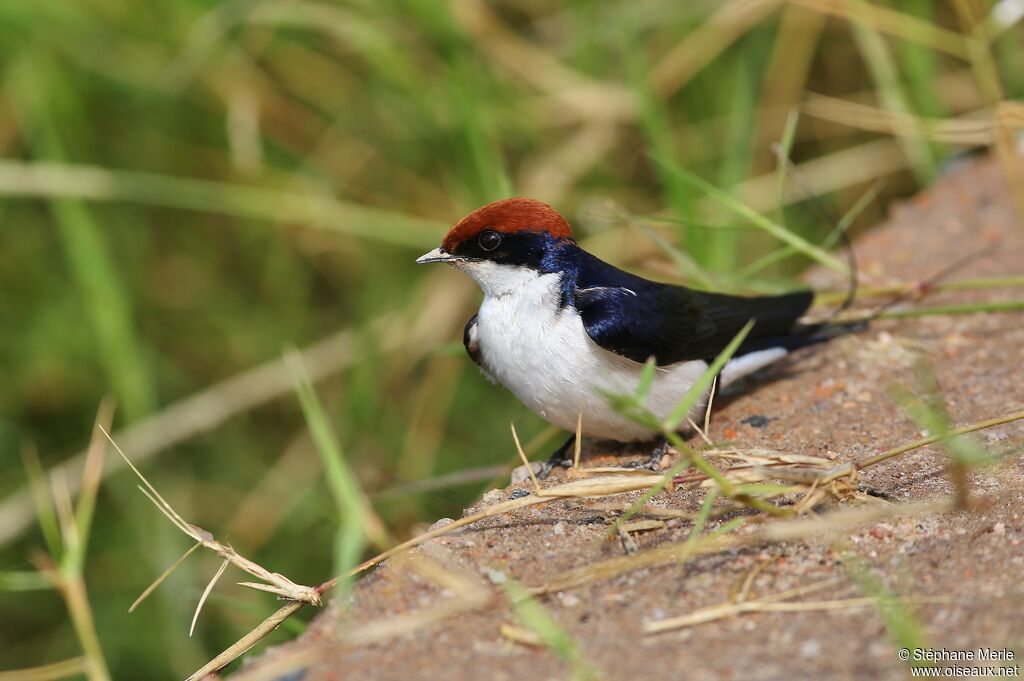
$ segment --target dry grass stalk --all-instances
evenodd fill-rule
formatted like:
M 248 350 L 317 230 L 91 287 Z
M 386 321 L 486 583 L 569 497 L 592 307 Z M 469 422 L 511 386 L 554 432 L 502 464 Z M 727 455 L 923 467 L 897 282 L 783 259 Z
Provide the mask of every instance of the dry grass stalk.
M 946 512 L 955 507 L 949 500 L 899 505 L 877 505 L 869 507 L 835 511 L 827 514 L 798 519 L 780 519 L 763 522 L 752 531 L 742 535 L 732 534 L 695 537 L 693 541 L 676 542 L 665 544 L 631 556 L 612 558 L 568 571 L 531 590 L 534 594 L 548 593 L 572 588 L 596 581 L 606 580 L 634 570 L 687 561 L 699 556 L 748 546 L 804 539 L 846 531 L 855 527 L 888 518 Z
M 532 482 L 536 494 L 540 496 L 542 492 L 540 485 L 532 466 L 523 449 L 513 422 L 510 426 L 516 450 Z
M 193 553 L 198 549 L 204 545 L 201 542 L 197 542 L 180 557 L 170 566 L 140 594 L 129 608 L 129 613 L 132 613 L 138 606 L 143 601 Z
M 265 582 L 265 584 L 242 583 L 246 586 L 271 593 L 283 598 L 309 603 L 318 607 L 322 604 L 320 592 L 313 588 L 296 584 L 282 575 L 270 571 L 239 554 L 231 547 L 218 542 L 208 531 L 186 522 L 159 493 L 140 472 L 105 429 L 100 429 L 126 463 L 143 483 L 139 488 L 153 503 L 177 528 L 203 546 L 244 571 Z
M 692 520 L 696 518 L 697 514 L 692 512 L 673 508 L 663 508 L 647 504 L 636 511 L 636 515 L 648 515 L 657 518 Z M 587 507 L 591 510 L 598 511 L 625 511 L 630 509 L 633 504 L 608 502 L 609 503 L 597 503 Z
M 0 681 L 55 681 L 66 678 L 86 675 L 90 669 L 88 661 L 85 657 L 77 657 L 59 662 L 30 668 L 6 671 L 0 671 Z
M 611 121 L 635 117 L 637 109 L 636 97 L 629 89 L 619 85 L 600 82 L 571 68 L 537 45 L 526 41 L 504 24 L 494 12 L 479 0 L 473 0 L 452 4 L 453 15 L 465 31 L 476 40 L 480 49 L 498 65 L 520 77 L 546 93 L 547 97 L 562 109 L 568 109 L 574 117 L 587 120 L 598 118 Z
M 952 602 L 952 599 L 929 598 L 927 599 L 910 597 L 902 598 L 856 597 L 836 600 L 797 602 L 793 603 L 785 602 L 748 601 L 735 603 L 725 603 L 698 610 L 683 616 L 662 620 L 645 622 L 643 626 L 645 634 L 655 634 L 714 621 L 743 614 L 771 612 L 802 612 L 843 609 L 874 606 L 886 601 L 903 603 Z
M 765 563 L 757 563 L 746 576 L 736 598 L 732 598 L 727 602 L 695 610 L 683 616 L 647 621 L 643 624 L 644 632 L 649 634 L 658 633 L 712 621 L 744 612 L 743 607 L 753 604 L 766 604 L 794 598 L 835 586 L 842 580 L 838 576 L 747 602 L 746 596 L 754 579 L 763 567 Z
M 620 140 L 622 129 L 612 121 L 598 119 L 583 122 L 578 130 L 572 132 L 553 148 L 543 147 L 524 160 L 516 183 L 523 195 L 534 196 L 553 204 L 561 203 L 574 187 L 577 180 L 605 158 Z
M 451 569 L 444 567 L 427 552 L 421 551 L 416 553 L 408 552 L 393 556 L 392 569 L 416 572 L 431 582 L 441 591 L 450 591 L 453 595 L 443 603 L 392 617 L 387 617 L 343 629 L 337 636 L 337 645 L 344 648 L 374 644 L 428 627 L 447 618 L 483 608 L 495 601 L 495 594 L 470 570 Z M 260 681 L 278 679 L 334 654 L 335 648 L 325 646 L 315 650 L 303 649 L 284 654 L 250 671 L 243 671 L 234 676 L 241 681 Z M 442 557 L 447 550 L 438 546 Z
M 656 520 L 637 520 L 624 523 L 620 526 L 620 530 L 627 533 L 636 532 L 645 532 L 664 528 L 666 525 L 664 521 Z
M 1024 161 L 1021 157 L 1019 142 L 1019 132 L 1024 126 L 1024 105 L 1017 102 L 1002 101 L 996 107 L 994 118 L 996 123 L 995 148 L 1006 178 L 1009 192 L 1019 215 L 1024 216 Z
M 519 509 L 546 503 L 558 498 L 582 498 L 610 496 L 647 489 L 664 477 L 652 472 L 630 471 L 630 474 L 619 474 L 590 477 L 541 489 L 541 495 L 533 495 L 495 504 L 482 511 L 456 520 L 451 523 L 416 536 L 364 562 L 352 570 L 350 574 L 354 575 L 364 571 L 395 555 L 433 539 L 450 533 L 481 520 L 505 514 Z M 318 587 L 321 592 L 328 590 L 337 582 L 337 577 Z
M 899 143 L 894 139 L 883 138 L 840 149 L 798 164 L 795 168 L 806 180 L 806 189 L 787 184 L 781 197 L 778 192 L 779 172 L 775 171 L 754 177 L 737 184 L 734 190 L 736 197 L 750 207 L 760 212 L 766 212 L 804 201 L 808 194 L 823 195 L 874 181 L 887 175 L 905 170 L 909 163 Z M 710 206 L 710 201 L 701 198 L 701 206 Z
M 205 588 L 197 604 L 189 630 L 189 636 L 192 636 L 202 608 L 217 582 L 220 578 L 230 563 L 230 560 L 224 560 L 219 568 Z
M 965 117 L 938 119 L 927 119 L 906 113 L 888 111 L 859 103 L 812 93 L 805 100 L 801 110 L 812 116 L 858 129 L 892 135 L 913 133 L 938 142 L 968 146 L 987 146 L 994 143 L 997 133 L 997 122 L 987 115 L 983 118 Z
M 186 681 L 198 681 L 228 665 L 243 654 L 276 629 L 284 621 L 306 604 L 300 601 L 290 601 L 248 633 L 190 676 Z
M 661 98 L 668 99 L 688 82 L 704 67 L 751 29 L 759 24 L 782 4 L 782 0 L 732 0 L 723 4 L 695 30 L 674 46 L 651 71 L 651 85 Z
M 744 576 L 741 582 L 736 585 L 730 591 L 730 595 L 728 601 L 732 603 L 741 602 L 747 600 L 750 591 L 756 578 L 767 566 L 772 561 L 769 559 L 761 559 L 752 566 Z
M 1024 419 L 1024 410 L 1019 410 L 1002 416 L 975 422 L 970 424 L 950 429 L 947 433 L 930 436 L 913 441 L 859 461 L 854 464 L 858 471 L 882 462 L 890 458 L 901 455 L 910 451 L 960 435 Z
M 576 427 L 574 445 L 573 468 L 578 470 L 580 467 L 580 459 L 582 447 L 582 429 L 583 417 L 582 404 L 578 413 L 577 429 Z
M 804 7 L 811 10 L 860 24 L 881 32 L 970 61 L 972 38 L 944 29 L 917 17 L 888 8 L 858 0 L 787 0 L 792 4 Z
M 536 632 L 522 627 L 508 624 L 501 624 L 498 631 L 505 637 L 514 643 L 536 647 L 544 647 L 544 642 Z

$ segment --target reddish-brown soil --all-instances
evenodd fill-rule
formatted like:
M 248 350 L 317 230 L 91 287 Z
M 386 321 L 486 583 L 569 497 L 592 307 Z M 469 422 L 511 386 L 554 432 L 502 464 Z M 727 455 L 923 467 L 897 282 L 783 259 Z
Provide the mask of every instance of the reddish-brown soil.
M 892 679 L 910 675 L 877 609 L 864 607 L 812 612 L 748 614 L 657 636 L 644 636 L 641 623 L 724 602 L 756 563 L 763 563 L 749 597 L 765 596 L 834 576 L 840 580 L 832 590 L 806 597 L 819 600 L 860 596 L 841 560 L 851 550 L 895 592 L 923 599 L 905 607 L 917 618 L 929 647 L 962 650 L 1010 647 L 1020 657 L 1024 652 L 1024 464 L 1019 456 L 1024 423 L 1018 422 L 978 433 L 979 440 L 995 450 L 1017 449 L 1005 463 L 972 473 L 975 510 L 889 519 L 832 537 L 739 549 L 665 567 L 644 569 L 538 598 L 605 678 L 768 679 Z M 477 523 L 413 551 L 474 579 L 497 596 L 488 607 L 456 615 L 371 645 L 346 645 L 345 632 L 365 631 L 365 626 L 449 603 L 454 597 L 404 565 L 391 561 L 357 582 L 348 616 L 329 606 L 297 641 L 265 652 L 236 676 L 297 681 L 336 679 L 510 679 L 569 678 L 571 669 L 547 649 L 512 642 L 499 629 L 517 620 L 495 583 L 508 576 L 527 586 L 539 585 L 569 569 L 624 553 L 622 542 L 598 540 L 616 513 L 596 508 L 609 500 L 560 500 Z M 802 352 L 741 393 L 717 403 L 709 435 L 713 440 L 847 461 L 877 453 L 921 435 L 888 395 L 892 383 L 914 384 L 908 365 L 920 353 L 931 360 L 955 423 L 966 423 L 1024 408 L 1024 313 L 993 313 L 878 322 L 866 332 Z M 985 243 L 998 243 L 992 253 L 962 269 L 953 279 L 1024 274 L 1024 227 L 1009 201 L 998 165 L 986 160 L 939 180 L 932 189 L 893 210 L 890 220 L 857 242 L 862 271 L 874 282 L 921 279 Z M 941 449 L 929 446 L 863 472 L 861 485 L 895 504 L 949 496 L 952 491 Z M 1024 288 L 937 293 L 922 304 L 1020 299 Z M 688 537 L 689 522 L 673 521 L 661 529 L 634 535 L 640 551 Z M 702 492 L 661 493 L 655 505 L 696 511 Z M 521 484 L 488 494 L 473 511 L 530 485 Z M 821 272 L 810 275 L 816 285 L 839 285 Z M 758 414 L 768 423 L 756 428 L 743 420 Z M 561 471 L 544 484 L 563 482 Z

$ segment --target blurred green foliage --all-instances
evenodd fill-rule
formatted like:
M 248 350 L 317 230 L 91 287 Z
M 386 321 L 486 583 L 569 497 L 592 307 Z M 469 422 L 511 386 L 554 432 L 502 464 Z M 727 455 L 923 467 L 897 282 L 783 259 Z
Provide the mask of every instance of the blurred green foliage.
M 396 485 L 512 460 L 507 425 L 512 418 L 529 437 L 545 426 L 502 390 L 485 382 L 461 354 L 460 333 L 478 298 L 472 284 L 450 271 L 417 269 L 412 258 L 437 244 L 447 225 L 484 202 L 518 193 L 546 199 L 570 216 L 589 246 L 623 266 L 740 288 L 777 286 L 807 263 L 798 257 L 779 258 L 754 281 L 737 281 L 728 274 L 782 246 L 729 211 L 715 208 L 673 168 L 685 168 L 816 244 L 830 231 L 792 182 L 781 183 L 770 148 L 809 91 L 932 119 L 982 110 L 1024 91 L 1020 26 L 1000 24 L 988 0 L 845 5 L 839 17 L 771 1 L 429 2 L 35 0 L 0 3 L 0 491 L 7 498 L 28 484 L 18 451 L 32 445 L 48 467 L 84 449 L 101 397 L 117 400 L 116 428 L 131 425 L 235 374 L 347 328 L 353 335 L 332 351 L 349 359 L 316 386 L 336 442 L 395 536 L 459 510 L 487 484 L 479 479 L 426 492 L 382 494 Z M 185 518 L 233 543 L 242 554 L 303 584 L 328 578 L 339 517 L 295 394 L 287 391 L 208 430 L 162 449 L 141 467 Z M 185 635 L 193 606 L 218 562 L 211 555 L 193 557 L 132 615 L 126 611 L 138 593 L 189 545 L 139 493 L 123 470 L 107 479 L 100 490 L 84 570 L 99 637 L 114 678 L 171 679 L 189 674 L 275 607 L 269 598 L 220 584 L 191 639 Z M 801 180 L 842 214 L 878 179 L 886 179 L 883 199 L 860 215 L 860 224 L 876 219 L 884 198 L 907 193 L 936 174 L 955 148 L 909 134 L 895 139 L 804 114 L 791 144 L 794 161 L 821 161 Z M 76 657 L 81 649 L 60 597 L 33 574 L 43 535 L 0 513 L 1 667 L 20 668 Z M 871 6 L 903 11 L 894 25 L 872 22 Z M 912 21 L 945 31 L 933 39 Z M 213 390 L 211 410 L 229 397 Z M 961 39 L 981 48 L 963 56 Z

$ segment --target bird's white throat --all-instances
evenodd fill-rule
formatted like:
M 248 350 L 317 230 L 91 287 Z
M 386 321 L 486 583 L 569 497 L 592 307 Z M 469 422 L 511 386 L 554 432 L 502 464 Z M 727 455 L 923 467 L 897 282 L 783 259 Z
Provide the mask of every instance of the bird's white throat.
M 497 263 L 486 260 L 466 260 L 464 261 L 453 261 L 451 264 L 469 275 L 480 287 L 487 297 L 502 297 L 527 289 L 530 283 L 535 281 L 541 276 L 537 271 L 527 267 Z

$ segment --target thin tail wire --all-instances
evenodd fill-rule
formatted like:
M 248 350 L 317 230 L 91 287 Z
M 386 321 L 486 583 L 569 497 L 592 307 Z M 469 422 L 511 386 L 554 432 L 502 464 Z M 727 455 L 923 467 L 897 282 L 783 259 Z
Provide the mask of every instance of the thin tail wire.
M 864 317 L 856 320 L 858 326 L 865 325 L 878 317 L 893 306 L 915 294 L 926 295 L 940 282 L 956 271 L 993 251 L 997 244 L 990 244 L 974 251 L 948 264 L 931 276 L 913 286 L 897 293 L 881 304 Z M 786 154 L 781 145 L 775 144 L 773 149 L 784 167 L 790 174 L 814 209 L 827 224 L 837 226 L 838 222 L 819 197 L 809 190 L 808 184 L 804 183 L 798 170 Z M 859 283 L 859 276 L 856 255 L 846 229 L 842 229 L 839 234 L 847 255 L 849 274 L 849 280 L 847 294 L 843 302 L 826 320 L 825 325 L 850 308 L 855 301 Z
M 940 282 L 956 271 L 993 251 L 997 244 L 990 244 L 974 251 L 948 264 L 931 276 L 915 285 L 895 294 L 890 298 L 878 306 L 867 315 L 864 321 L 871 321 L 896 304 L 915 294 L 926 295 Z

